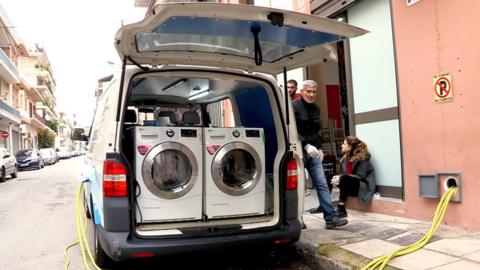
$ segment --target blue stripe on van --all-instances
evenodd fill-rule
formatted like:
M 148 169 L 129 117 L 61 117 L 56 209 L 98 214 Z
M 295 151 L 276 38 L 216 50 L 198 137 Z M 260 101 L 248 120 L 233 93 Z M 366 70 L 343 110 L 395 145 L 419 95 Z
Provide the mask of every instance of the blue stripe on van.
M 91 188 L 92 197 L 93 203 L 93 208 L 94 220 L 95 224 L 101 224 L 103 227 L 104 221 L 103 214 L 102 195 L 101 186 L 102 184 L 100 180 L 102 176 L 101 172 L 99 171 L 94 167 L 92 167 L 92 174 L 90 178 L 92 183 Z

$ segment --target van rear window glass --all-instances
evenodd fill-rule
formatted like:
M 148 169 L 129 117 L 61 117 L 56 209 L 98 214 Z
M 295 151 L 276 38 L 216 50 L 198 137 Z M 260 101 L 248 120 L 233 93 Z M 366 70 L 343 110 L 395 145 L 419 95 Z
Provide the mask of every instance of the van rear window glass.
M 304 48 L 338 40 L 340 36 L 300 28 L 282 27 L 275 26 L 270 23 L 208 18 L 190 17 L 172 17 L 167 20 L 150 32 L 140 33 L 136 35 L 137 52 L 182 51 L 211 52 L 246 57 L 254 59 L 254 38 L 251 29 L 255 27 L 260 29 L 259 39 L 262 50 L 263 60 L 267 62 L 274 62 L 303 50 Z

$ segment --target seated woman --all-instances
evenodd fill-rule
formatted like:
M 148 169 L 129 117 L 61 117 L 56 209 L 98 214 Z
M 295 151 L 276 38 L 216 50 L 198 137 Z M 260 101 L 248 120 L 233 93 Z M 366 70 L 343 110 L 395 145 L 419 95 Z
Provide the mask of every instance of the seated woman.
M 338 218 L 348 217 L 345 205 L 347 200 L 347 196 L 353 196 L 358 197 L 360 203 L 365 204 L 370 203 L 373 198 L 375 190 L 375 178 L 374 169 L 369 160 L 371 156 L 365 143 L 354 136 L 346 137 L 342 146 L 342 152 L 344 155 L 340 161 L 341 165 L 342 174 L 334 176 L 331 181 L 332 185 L 337 186 L 338 184 L 340 191 L 338 209 Z

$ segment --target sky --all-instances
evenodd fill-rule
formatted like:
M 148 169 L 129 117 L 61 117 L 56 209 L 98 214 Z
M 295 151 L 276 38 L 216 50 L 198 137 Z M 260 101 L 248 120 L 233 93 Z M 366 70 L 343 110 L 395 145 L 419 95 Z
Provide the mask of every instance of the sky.
M 115 68 L 114 64 L 120 66 L 121 62 L 113 44 L 115 34 L 122 24 L 132 23 L 140 20 L 145 16 L 146 8 L 134 7 L 134 0 L 84 0 L 80 1 L 66 0 L 0 0 L 0 4 L 8 15 L 20 39 L 26 42 L 28 47 L 34 49 L 36 44 L 44 48 L 50 61 L 56 83 L 56 89 L 57 111 L 64 111 L 72 118 L 74 113 L 77 122 L 82 126 L 89 126 L 92 120 L 95 103 L 94 93 L 98 79 L 110 75 Z

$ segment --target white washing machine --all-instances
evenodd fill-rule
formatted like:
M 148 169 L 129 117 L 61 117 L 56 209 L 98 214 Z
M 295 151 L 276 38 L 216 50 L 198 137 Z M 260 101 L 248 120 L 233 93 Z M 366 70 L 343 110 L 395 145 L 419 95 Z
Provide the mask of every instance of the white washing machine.
M 261 215 L 265 215 L 265 157 L 264 134 L 262 128 L 204 128 L 205 144 L 205 213 L 209 219 L 227 218 L 236 217 Z
M 190 127 L 173 127 L 144 126 L 135 128 L 135 167 L 136 177 L 139 187 L 136 200 L 138 205 L 136 218 L 138 222 L 161 222 L 197 220 L 202 219 L 203 186 L 202 182 L 203 168 L 203 155 L 202 128 Z

